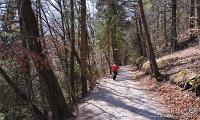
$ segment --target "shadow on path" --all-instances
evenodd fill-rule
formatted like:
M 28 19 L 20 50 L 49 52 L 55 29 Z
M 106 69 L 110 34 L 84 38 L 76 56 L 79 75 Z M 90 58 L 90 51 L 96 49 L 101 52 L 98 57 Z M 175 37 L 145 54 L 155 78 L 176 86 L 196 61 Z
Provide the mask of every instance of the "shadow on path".
M 133 113 L 134 114 L 138 114 L 136 115 L 142 116 L 146 118 L 149 118 L 151 120 L 174 120 L 171 118 L 163 117 L 163 116 L 150 112 L 146 110 L 141 109 L 128 105 L 122 101 L 118 99 L 117 99 L 114 97 L 113 96 L 114 93 L 113 92 L 106 89 L 101 88 L 100 91 L 104 93 L 102 97 L 102 95 L 98 96 L 96 96 L 93 98 L 92 99 L 96 101 L 103 101 L 110 105 L 111 106 L 119 107 L 127 110 Z M 141 104 L 145 102 L 141 101 L 135 104 L 138 104 L 143 105 Z M 147 107 L 149 107 L 148 105 Z M 152 109 L 154 109 L 153 107 Z
M 137 81 L 135 81 L 136 77 L 133 72 L 123 70 L 118 74 L 118 79 L 123 80 L 117 82 L 110 79 L 104 79 L 88 96 L 83 100 L 81 105 L 80 108 L 80 116 L 76 119 L 79 120 L 132 120 L 176 120 L 171 118 L 165 117 L 162 114 L 162 110 L 158 107 L 160 106 L 165 109 L 164 105 L 160 105 L 159 101 L 156 101 L 146 95 L 145 96 L 144 90 L 139 86 Z M 127 80 L 132 81 L 134 81 L 130 85 Z M 159 105 L 157 105 L 151 104 L 155 103 Z

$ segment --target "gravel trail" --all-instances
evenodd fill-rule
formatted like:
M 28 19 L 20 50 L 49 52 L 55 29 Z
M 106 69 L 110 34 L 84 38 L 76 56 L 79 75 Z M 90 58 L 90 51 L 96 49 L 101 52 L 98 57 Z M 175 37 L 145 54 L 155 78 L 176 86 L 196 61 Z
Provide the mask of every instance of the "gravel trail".
M 90 93 L 81 103 L 79 106 L 79 114 L 76 120 L 170 120 L 172 119 L 163 117 L 162 113 L 166 112 L 167 110 L 166 106 L 161 103 L 161 102 L 145 92 L 145 89 L 137 79 L 137 71 L 131 71 L 130 67 L 126 66 L 121 68 L 119 75 L 117 75 L 117 77 L 116 81 L 113 81 L 111 76 L 102 80 L 100 80 L 100 84 L 92 91 Z

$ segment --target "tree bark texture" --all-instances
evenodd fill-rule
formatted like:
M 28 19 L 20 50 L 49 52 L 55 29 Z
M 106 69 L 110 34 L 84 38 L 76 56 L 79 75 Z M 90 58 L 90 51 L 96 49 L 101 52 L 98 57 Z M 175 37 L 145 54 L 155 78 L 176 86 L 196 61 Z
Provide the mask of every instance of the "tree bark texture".
M 88 89 L 87 91 L 88 86 L 87 88 L 88 84 L 87 85 L 88 78 L 88 68 L 87 70 L 88 66 L 88 41 L 87 30 L 86 15 L 87 17 L 86 8 L 86 0 L 81 0 L 81 73 L 82 89 L 82 96 L 83 96 L 87 95 Z
M 75 43 L 75 37 L 74 22 L 74 0 L 70 0 L 71 12 L 71 48 L 75 48 L 74 47 Z M 70 79 L 72 90 L 75 94 L 74 79 L 74 50 L 72 49 L 71 51 L 71 55 L 70 59 L 71 63 L 70 62 L 71 67 L 70 65 L 71 68 L 70 73 Z

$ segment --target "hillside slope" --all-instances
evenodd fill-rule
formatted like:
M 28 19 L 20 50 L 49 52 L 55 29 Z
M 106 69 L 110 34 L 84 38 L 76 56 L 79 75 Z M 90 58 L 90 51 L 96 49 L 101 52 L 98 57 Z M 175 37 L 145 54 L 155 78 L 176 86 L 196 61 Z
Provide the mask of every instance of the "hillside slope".
M 184 50 L 173 53 L 174 54 L 167 55 L 157 59 L 157 62 L 160 69 L 161 73 L 167 75 L 169 81 L 165 81 L 159 84 L 153 78 L 152 80 L 150 76 L 146 76 L 139 80 L 143 83 L 143 85 L 147 87 L 151 95 L 153 90 L 155 94 L 155 96 L 159 96 L 169 108 L 170 112 L 174 117 L 175 118 L 183 120 L 200 120 L 200 98 L 195 95 L 195 89 L 192 89 L 184 90 L 185 85 L 190 79 L 194 79 L 194 77 L 197 82 L 195 84 L 199 85 L 200 79 L 199 80 L 200 70 L 200 46 L 195 46 L 197 47 L 192 47 Z M 149 72 L 149 62 L 145 62 L 142 68 L 146 71 L 144 72 Z

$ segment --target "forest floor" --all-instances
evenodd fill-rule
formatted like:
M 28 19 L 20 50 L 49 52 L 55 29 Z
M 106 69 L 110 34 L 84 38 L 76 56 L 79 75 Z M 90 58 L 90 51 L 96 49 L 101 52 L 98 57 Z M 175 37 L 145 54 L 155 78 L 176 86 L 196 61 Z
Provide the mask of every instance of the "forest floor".
M 148 88 L 142 84 L 139 80 L 143 75 L 144 77 L 143 73 L 136 70 L 132 70 L 130 66 L 126 66 L 121 68 L 119 75 L 117 75 L 117 80 L 113 81 L 111 76 L 107 78 L 105 78 L 99 81 L 99 83 L 95 89 L 89 93 L 89 94 L 86 98 L 82 100 L 80 105 L 79 106 L 79 115 L 76 120 L 168 120 L 166 119 L 170 120 L 173 118 L 169 118 L 168 109 L 165 105 L 164 102 L 153 94 L 149 94 L 148 92 Z
M 159 66 L 161 73 L 166 75 L 169 77 L 169 81 L 166 81 L 160 84 L 157 84 L 155 79 L 151 79 L 151 77 L 150 76 L 146 76 L 141 79 L 140 78 L 140 83 L 144 84 L 143 85 L 143 86 L 147 86 L 149 93 L 153 94 L 163 101 L 168 108 L 169 112 L 173 118 L 175 118 L 179 120 L 200 120 L 200 97 L 197 97 L 194 92 L 186 90 L 183 90 L 184 88 L 179 87 L 182 81 L 187 81 L 189 76 L 190 77 L 194 75 L 195 74 L 200 74 L 200 46 L 195 46 L 188 48 L 174 53 L 169 55 L 166 55 L 157 59 L 157 62 Z M 187 71 L 187 75 L 182 75 L 183 71 Z M 174 83 L 172 82 L 178 82 L 176 83 L 172 84 Z

